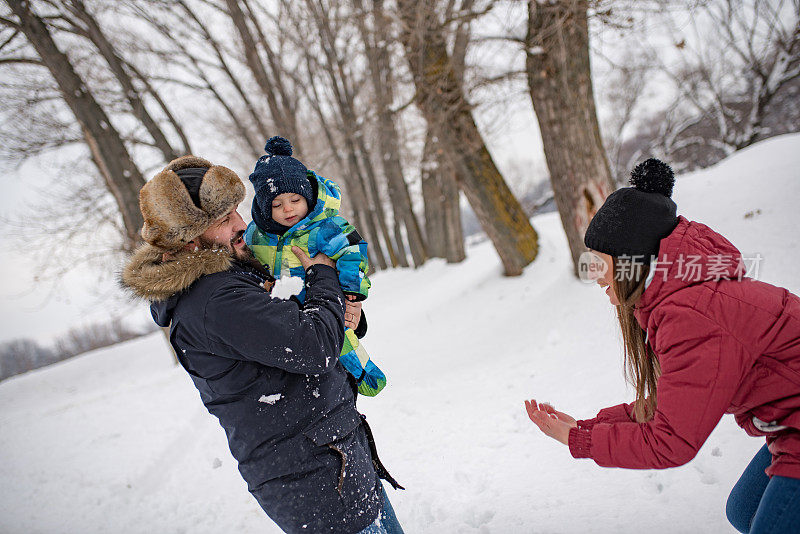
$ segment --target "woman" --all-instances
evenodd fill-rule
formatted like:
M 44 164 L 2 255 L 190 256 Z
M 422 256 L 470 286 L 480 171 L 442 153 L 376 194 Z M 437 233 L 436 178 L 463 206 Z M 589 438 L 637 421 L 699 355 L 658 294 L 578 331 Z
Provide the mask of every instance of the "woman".
M 644 469 L 673 467 L 690 462 L 725 413 L 734 413 L 737 423 L 751 436 L 766 436 L 766 444 L 755 456 L 730 494 L 727 509 L 728 520 L 741 532 L 800 532 L 800 299 L 784 289 L 743 277 L 743 265 L 740 253 L 728 240 L 704 225 L 676 216 L 676 205 L 670 198 L 674 181 L 672 170 L 662 162 L 651 158 L 633 169 L 630 187 L 613 192 L 593 218 L 585 234 L 585 245 L 601 258 L 607 270 L 596 279 L 616 307 L 624 341 L 627 376 L 636 389 L 636 401 L 601 410 L 594 419 L 580 421 L 534 400 L 524 402 L 530 418 L 545 434 L 567 445 L 575 458 L 592 458 L 600 466 Z

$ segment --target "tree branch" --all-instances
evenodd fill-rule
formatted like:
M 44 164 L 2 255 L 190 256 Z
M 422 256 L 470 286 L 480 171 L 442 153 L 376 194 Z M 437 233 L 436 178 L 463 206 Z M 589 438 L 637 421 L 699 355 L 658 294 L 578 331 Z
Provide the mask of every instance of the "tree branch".
M 0 65 L 5 64 L 31 64 L 39 66 L 44 66 L 44 65 L 39 58 L 0 58 Z

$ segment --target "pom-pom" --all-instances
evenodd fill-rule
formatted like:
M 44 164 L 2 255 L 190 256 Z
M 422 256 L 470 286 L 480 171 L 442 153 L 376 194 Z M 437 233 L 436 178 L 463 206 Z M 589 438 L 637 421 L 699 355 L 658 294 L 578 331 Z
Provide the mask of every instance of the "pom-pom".
M 675 180 L 673 172 L 669 165 L 655 158 L 650 158 L 639 164 L 635 167 L 631 173 L 630 184 L 638 190 L 643 192 L 654 193 L 658 193 L 671 198 L 672 192 Z
M 292 144 L 286 139 L 279 136 L 273 136 L 266 142 L 265 149 L 268 155 L 279 156 L 292 156 Z

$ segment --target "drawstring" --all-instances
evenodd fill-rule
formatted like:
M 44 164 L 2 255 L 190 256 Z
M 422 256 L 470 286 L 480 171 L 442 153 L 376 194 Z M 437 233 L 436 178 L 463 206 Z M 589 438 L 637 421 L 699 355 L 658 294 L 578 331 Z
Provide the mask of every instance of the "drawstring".
M 379 459 L 372 432 L 370 427 L 366 420 L 366 415 L 360 414 L 364 428 L 372 457 L 372 461 L 377 474 L 382 479 L 387 481 L 395 490 L 400 489 L 404 490 L 405 488 L 398 483 L 389 473 Z
M 340 471 L 340 475 L 339 480 L 337 487 L 337 492 L 342 496 L 342 489 L 345 476 L 346 472 L 346 464 L 347 458 L 345 453 L 339 448 L 332 444 L 328 444 L 329 448 L 335 451 L 341 456 L 342 466 Z

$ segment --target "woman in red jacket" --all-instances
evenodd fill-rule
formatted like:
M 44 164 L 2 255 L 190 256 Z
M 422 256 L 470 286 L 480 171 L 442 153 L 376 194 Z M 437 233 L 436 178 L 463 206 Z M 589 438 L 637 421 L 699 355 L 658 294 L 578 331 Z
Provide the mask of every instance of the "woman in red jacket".
M 600 466 L 646 469 L 674 467 L 690 462 L 724 414 L 733 413 L 738 424 L 751 436 L 766 436 L 766 444 L 748 466 L 728 499 L 727 516 L 739 532 L 800 532 L 800 299 L 786 290 L 745 277 L 741 254 L 728 240 L 704 225 L 676 215 L 676 205 L 670 198 L 674 181 L 672 170 L 662 162 L 651 158 L 633 169 L 630 187 L 612 193 L 591 221 L 585 236 L 585 245 L 603 260 L 607 270 L 596 279 L 615 305 L 623 335 L 627 376 L 636 390 L 636 401 L 601 410 L 595 418 L 580 421 L 534 400 L 524 402 L 530 418 L 547 435 L 569 446 L 574 458 L 591 458 Z

